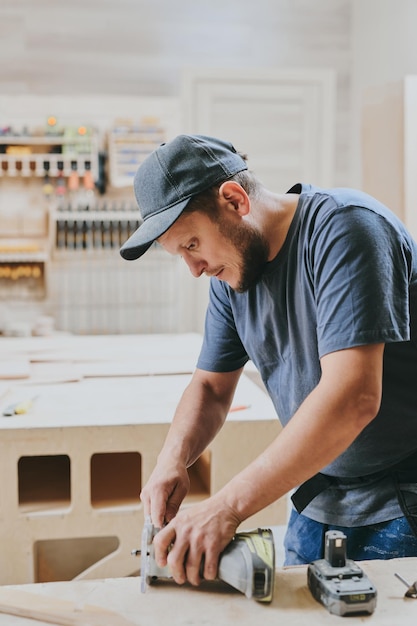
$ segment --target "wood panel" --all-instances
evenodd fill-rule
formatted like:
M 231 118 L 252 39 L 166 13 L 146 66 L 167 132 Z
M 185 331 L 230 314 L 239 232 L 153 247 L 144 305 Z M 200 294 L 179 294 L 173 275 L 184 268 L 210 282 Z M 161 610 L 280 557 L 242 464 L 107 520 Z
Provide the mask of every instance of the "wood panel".
M 6 567 L 0 568 L 0 584 L 131 575 L 138 571 L 138 562 L 131 555 L 131 550 L 139 547 L 143 517 L 143 508 L 139 498 L 140 490 L 152 472 L 180 397 L 190 379 L 201 343 L 199 335 L 160 335 L 151 336 L 74 337 L 3 339 L 3 355 L 8 358 L 21 358 L 24 354 L 31 365 L 31 377 L 8 381 L 0 399 L 0 474 L 7 477 L 0 488 L 0 550 Z M 215 492 L 261 452 L 281 430 L 271 401 L 263 391 L 244 375 L 239 383 L 234 400 L 236 406 L 245 408 L 231 412 L 220 434 L 201 461 L 190 468 L 192 489 L 184 502 L 184 506 L 200 501 Z M 261 525 L 277 525 L 286 523 L 286 499 L 282 498 L 245 522 L 245 528 Z M 76 382 L 39 379 L 33 365 L 42 365 L 53 374 L 56 367 L 64 363 L 75 368 L 77 376 L 68 379 Z M 28 413 L 8 417 L 1 415 L 5 407 L 34 396 L 35 400 Z M 126 375 L 125 361 L 137 361 L 137 366 Z
M 363 107 L 362 150 L 363 158 L 363 188 L 388 206 L 406 225 L 415 239 L 417 238 L 416 184 L 417 150 L 417 75 L 410 75 L 401 80 L 366 90 Z
M 285 624 L 285 626 L 334 626 L 347 623 L 380 626 L 415 626 L 417 615 L 416 601 L 411 598 L 404 598 L 405 585 L 393 575 L 396 571 L 411 584 L 416 578 L 417 558 L 409 558 L 384 561 L 363 561 L 360 566 L 376 588 L 378 593 L 375 611 L 371 616 L 359 615 L 346 618 L 347 622 L 337 616 L 331 614 L 314 599 L 307 586 L 307 566 L 276 568 L 273 602 L 267 605 L 249 599 L 224 583 L 208 581 L 196 589 L 189 585 L 179 586 L 172 582 L 151 585 L 145 594 L 140 593 L 140 583 L 138 579 L 116 579 L 31 585 L 20 587 L 2 587 L 0 595 L 0 605 L 36 611 L 41 610 L 53 620 L 54 614 L 57 621 L 60 614 L 71 615 L 74 621 L 63 622 L 75 626 L 98 624 L 102 626 L 123 626 L 123 617 L 133 626 L 154 626 L 169 622 L 170 626 L 206 626 L 214 624 L 244 626 Z M 0 616 L 0 626 L 31 626 L 32 620 L 22 622 L 20 618 L 5 614 Z M 98 622 L 94 621 L 94 610 L 98 612 L 100 606 L 104 612 L 98 614 Z M 41 620 L 39 626 L 47 624 Z

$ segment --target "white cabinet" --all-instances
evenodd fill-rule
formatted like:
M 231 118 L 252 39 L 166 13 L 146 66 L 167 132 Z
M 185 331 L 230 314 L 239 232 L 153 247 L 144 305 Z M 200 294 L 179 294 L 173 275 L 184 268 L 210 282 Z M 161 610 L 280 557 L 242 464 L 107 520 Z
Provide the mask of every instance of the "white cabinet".
M 329 187 L 333 180 L 335 121 L 335 102 L 336 84 L 334 71 L 327 69 L 303 70 L 285 69 L 275 70 L 209 70 L 189 71 L 184 78 L 184 122 L 188 131 L 217 136 L 230 140 L 238 150 L 247 154 L 250 169 L 254 171 L 268 188 L 277 192 L 284 192 L 296 182 L 306 182 Z
M 282 69 L 223 70 L 213 69 L 190 70 L 184 74 L 183 93 L 184 126 L 187 132 L 217 136 L 232 142 L 237 150 L 247 155 L 249 168 L 254 171 L 266 187 L 275 192 L 284 193 L 295 183 L 302 182 L 325 186 L 333 185 L 335 129 L 335 110 L 336 76 L 332 69 Z M 203 328 L 209 282 L 200 280 L 197 287 L 199 294 L 196 300 L 198 329 Z

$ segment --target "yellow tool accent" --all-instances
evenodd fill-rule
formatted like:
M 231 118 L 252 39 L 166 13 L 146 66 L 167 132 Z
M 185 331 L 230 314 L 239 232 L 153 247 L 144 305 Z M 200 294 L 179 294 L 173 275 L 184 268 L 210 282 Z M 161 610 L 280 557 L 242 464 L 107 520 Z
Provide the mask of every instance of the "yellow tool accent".
M 33 400 L 28 400 L 23 402 L 19 403 L 15 406 L 15 414 L 23 414 L 27 412 L 31 408 L 33 404 Z
M 36 398 L 37 397 L 23 401 L 10 405 L 5 409 L 3 411 L 3 416 L 8 416 L 19 415 L 27 413 L 33 405 L 33 403 Z

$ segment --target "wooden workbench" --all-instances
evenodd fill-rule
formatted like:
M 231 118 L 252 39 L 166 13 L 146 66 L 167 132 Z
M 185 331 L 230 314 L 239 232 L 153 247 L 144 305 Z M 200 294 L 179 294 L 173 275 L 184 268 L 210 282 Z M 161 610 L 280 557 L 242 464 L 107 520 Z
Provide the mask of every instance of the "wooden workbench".
M 371 616 L 353 616 L 344 618 L 329 614 L 324 607 L 313 599 L 307 587 L 306 567 L 279 568 L 276 572 L 274 599 L 270 605 L 264 605 L 251 600 L 222 583 L 204 583 L 200 588 L 179 587 L 173 582 L 161 582 L 149 588 L 145 594 L 140 593 L 140 578 L 111 579 L 57 583 L 48 583 L 0 588 L 0 601 L 10 601 L 14 592 L 36 594 L 31 606 L 36 608 L 39 598 L 59 599 L 72 602 L 69 607 L 71 615 L 78 617 L 77 625 L 94 624 L 86 619 L 92 610 L 86 607 L 90 605 L 109 611 L 100 615 L 98 626 L 154 626 L 158 625 L 177 626 L 210 626 L 214 625 L 265 626 L 316 626 L 366 623 L 375 626 L 414 626 L 417 622 L 417 599 L 404 598 L 405 587 L 393 574 L 398 571 L 407 581 L 414 582 L 417 576 L 417 557 L 387 561 L 365 561 L 360 564 L 378 592 L 376 609 Z M 0 626 L 33 626 L 46 623 L 0 614 Z
M 138 495 L 154 467 L 179 399 L 191 376 L 201 343 L 199 334 L 90 337 L 0 338 L 3 379 L 0 391 L 0 414 L 8 405 L 35 397 L 32 407 L 27 413 L 0 418 L 0 475 L 4 478 L 0 487 L 0 584 L 22 584 L 93 578 L 116 578 L 137 573 L 139 563 L 129 554 L 140 542 L 144 514 Z M 208 451 L 190 470 L 192 487 L 184 505 L 206 498 L 217 491 L 266 447 L 279 431 L 280 427 L 270 398 L 245 375 L 238 384 L 230 416 Z M 246 522 L 245 528 L 286 523 L 286 499 L 281 499 Z

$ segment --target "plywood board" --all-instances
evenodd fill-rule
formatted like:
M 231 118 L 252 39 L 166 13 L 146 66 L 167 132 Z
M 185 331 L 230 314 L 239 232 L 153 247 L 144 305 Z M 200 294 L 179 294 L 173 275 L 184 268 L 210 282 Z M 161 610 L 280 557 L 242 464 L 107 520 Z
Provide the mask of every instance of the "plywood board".
M 11 358 L 9 359 L 4 359 L 0 360 L 0 379 L 5 380 L 18 379 L 22 379 L 30 377 L 30 364 L 29 359 L 23 358 Z
M 191 378 L 190 374 L 181 375 L 134 377 L 86 378 L 80 382 L 60 384 L 33 384 L 26 390 L 15 387 L 5 400 L 0 400 L 0 411 L 7 404 L 21 401 L 29 396 L 36 397 L 36 401 L 29 412 L 12 420 L 0 417 L 0 429 L 22 428 L 62 427 L 115 425 L 145 423 L 170 423 L 182 393 Z M 235 421 L 277 420 L 271 399 L 254 383 L 244 375 L 239 382 L 235 395 L 233 407 L 246 407 L 229 413 L 228 420 Z
M 341 618 L 331 614 L 320 604 L 314 600 L 307 586 L 307 567 L 301 566 L 289 568 L 278 568 L 276 572 L 273 603 L 264 605 L 248 598 L 221 582 L 207 582 L 196 588 L 186 585 L 180 587 L 173 582 L 160 582 L 148 588 L 145 594 L 140 593 L 140 578 L 114 579 L 48 584 L 26 585 L 20 588 L 49 598 L 59 598 L 77 602 L 82 606 L 84 602 L 105 608 L 121 615 L 137 626 L 152 626 L 166 624 L 170 626 L 221 624 L 248 626 L 259 624 L 270 626 L 281 624 L 288 626 L 320 626 L 342 624 Z M 417 619 L 417 600 L 404 598 L 405 587 L 395 578 L 394 573 L 398 572 L 407 580 L 414 581 L 417 570 L 417 558 L 384 561 L 365 561 L 360 564 L 378 591 L 376 610 L 372 615 L 353 618 L 355 622 L 377 626 L 415 626 Z M 0 626 L 19 626 L 23 623 L 12 617 L 0 615 Z
M 18 589 L 12 589 L 2 588 L 0 592 L 0 614 L 28 618 L 44 623 L 66 626 L 133 626 L 133 623 L 122 616 L 103 608 L 90 606 L 81 607 L 76 602 L 43 596 Z
M 25 380 L 3 381 L 5 395 L 0 396 L 0 474 L 8 477 L 0 489 L 0 549 L 7 568 L 0 568 L 0 584 L 128 576 L 140 567 L 130 553 L 139 544 L 144 512 L 138 496 L 154 467 L 180 397 L 190 380 L 201 339 L 198 335 L 178 336 L 71 337 L 9 339 L 4 344 L 5 351 L 18 357 L 27 356 L 30 362 L 32 376 Z M 210 449 L 206 464 L 201 462 L 192 469 L 193 488 L 183 506 L 200 501 L 217 490 L 270 443 L 279 430 L 279 424 L 271 401 L 261 388 L 243 375 L 237 388 L 231 411 L 219 436 Z M 286 502 L 281 499 L 246 522 L 246 528 L 284 523 L 286 519 Z M 85 541 L 93 546 L 109 538 L 116 541 L 119 546 L 104 555 L 94 548 L 95 560 L 81 561 L 65 547 L 69 545 L 85 546 Z M 32 406 L 26 413 L 7 417 L 1 415 L 3 407 L 34 398 Z M 61 555 L 57 562 L 50 558 L 51 548 Z M 236 436 L 242 444 L 236 449 Z M 75 374 L 84 368 L 84 376 Z M 158 375 L 148 375 L 156 370 Z

